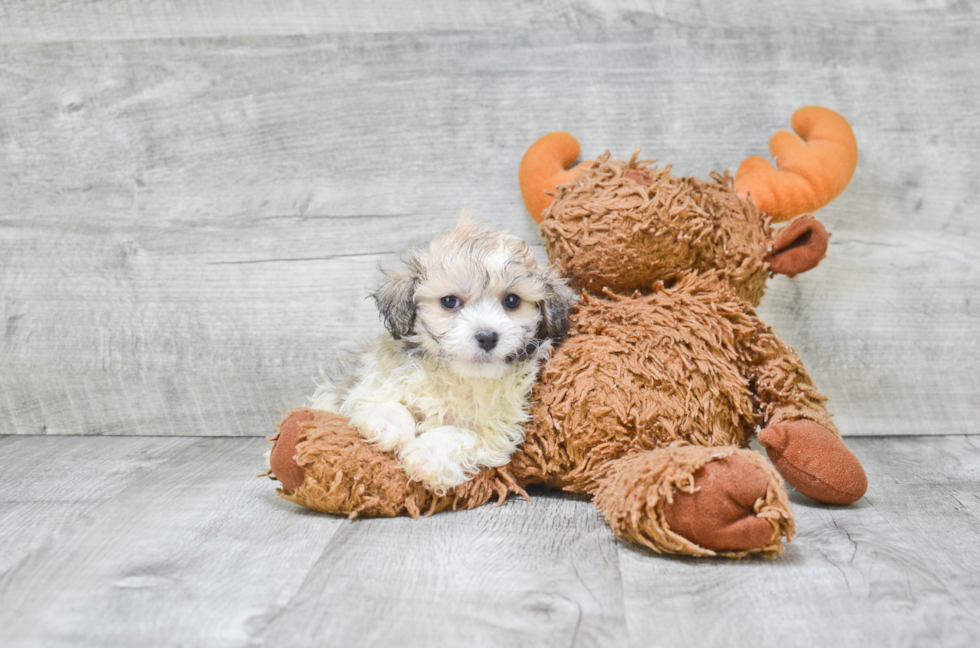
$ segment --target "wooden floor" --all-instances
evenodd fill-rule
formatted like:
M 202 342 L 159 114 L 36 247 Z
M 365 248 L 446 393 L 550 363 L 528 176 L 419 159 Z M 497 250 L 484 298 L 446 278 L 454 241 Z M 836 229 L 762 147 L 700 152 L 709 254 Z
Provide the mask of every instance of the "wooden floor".
M 980 646 L 980 242 L 980 3 L 931 0 L 854 1 L 434 0 L 112 0 L 2 0 L 0 18 L 0 648 L 27 646 L 856 646 Z M 580 138 L 585 156 L 642 154 L 699 177 L 758 153 L 798 106 L 826 104 L 851 120 L 862 154 L 848 191 L 817 215 L 833 234 L 827 258 L 812 273 L 772 279 L 760 313 L 800 354 L 869 475 L 869 495 L 850 508 L 825 508 L 793 495 L 799 535 L 779 560 L 705 561 L 659 556 L 616 541 L 589 501 L 555 493 L 426 520 L 346 520 L 310 513 L 276 498 L 273 481 L 254 478 L 281 413 L 303 403 L 322 367 L 381 328 L 366 291 L 404 248 L 450 226 L 464 206 L 530 239 L 543 259 L 539 235 L 523 209 L 515 177 L 520 155 L 541 134 L 563 128 Z
M 851 446 L 867 467 L 871 487 L 865 499 L 849 508 L 825 507 L 793 495 L 799 534 L 779 560 L 718 561 L 659 556 L 617 541 L 591 502 L 557 493 L 532 493 L 532 499 L 422 519 L 349 520 L 310 513 L 274 496 L 268 478 L 255 478 L 266 443 L 263 439 L 163 437 L 17 437 L 0 438 L 0 601 L 0 646 L 41 646 L 531 646 L 971 646 L 980 641 L 980 436 L 852 438 Z

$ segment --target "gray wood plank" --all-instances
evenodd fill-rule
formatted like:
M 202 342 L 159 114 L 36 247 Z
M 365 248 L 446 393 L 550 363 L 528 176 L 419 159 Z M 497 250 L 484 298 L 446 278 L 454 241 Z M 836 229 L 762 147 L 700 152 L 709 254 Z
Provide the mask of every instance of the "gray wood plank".
M 367 0 L 355 3 L 336 2 L 256 0 L 181 1 L 153 0 L 146 2 L 115 1 L 108 3 L 12 0 L 0 8 L 0 42 L 27 42 L 167 38 L 224 37 L 266 35 L 305 35 L 326 32 L 335 33 L 437 31 L 481 29 L 526 28 L 536 24 L 554 23 L 567 26 L 575 23 L 575 11 L 565 3 L 473 0 L 462 0 L 450 3 L 428 0 L 401 2 L 394 0 Z
M 346 520 L 315 514 L 275 498 L 271 481 L 252 478 L 266 444 L 258 439 L 189 439 L 24 436 L 0 438 L 0 473 L 13 477 L 0 483 L 3 553 L 19 556 L 0 565 L 0 643 L 5 646 L 176 645 L 241 646 L 398 645 L 415 646 L 576 645 L 767 646 L 806 645 L 970 646 L 980 640 L 980 544 L 976 543 L 980 508 L 980 443 L 971 436 L 863 438 L 849 441 L 868 469 L 870 489 L 864 501 L 847 508 L 824 507 L 792 494 L 799 534 L 780 559 L 724 561 L 660 556 L 617 541 L 589 501 L 559 493 L 532 493 L 532 499 L 418 520 Z M 53 512 L 66 516 L 59 525 L 40 518 Z M 53 470 L 36 469 L 51 457 Z
M 258 435 L 268 433 L 280 412 L 302 403 L 322 365 L 379 326 L 366 293 L 380 261 L 390 262 L 400 248 L 450 225 L 463 206 L 537 241 L 515 185 L 515 169 L 523 149 L 540 134 L 559 127 L 576 133 L 588 154 L 609 149 L 627 157 L 638 144 L 684 173 L 706 174 L 764 150 L 767 138 L 801 104 L 818 101 L 839 109 L 854 125 L 863 153 L 852 187 L 820 215 L 834 233 L 829 259 L 810 275 L 773 281 L 763 316 L 799 350 L 847 435 L 972 433 L 980 410 L 980 347 L 977 214 L 980 132 L 974 127 L 979 21 L 970 5 L 942 10 L 907 4 L 888 20 L 868 6 L 840 10 L 844 20 L 795 27 L 787 10 L 770 11 L 759 26 L 693 20 L 716 5 L 699 5 L 671 23 L 652 9 L 582 3 L 569 5 L 582 24 L 636 25 L 615 33 L 589 30 L 499 31 L 140 40 L 46 42 L 10 41 L 0 45 L 0 318 L 6 325 L 0 348 L 0 431 L 9 433 Z M 63 11 L 127 13 L 129 5 L 65 4 Z M 156 5 L 166 19 L 204 4 Z M 30 32 L 27 4 L 5 14 Z M 337 24 L 356 24 L 354 13 Z
M 61 438 L 25 437 L 20 446 L 34 445 L 36 462 L 58 449 L 102 456 L 98 473 L 83 464 L 73 479 L 87 480 L 89 489 L 102 489 L 104 471 L 117 469 L 117 463 L 143 465 L 142 474 L 65 525 L 50 532 L 44 542 L 33 541 L 27 553 L 0 575 L 0 643 L 10 646 L 153 645 L 243 646 L 253 632 L 284 607 L 342 520 L 301 511 L 277 498 L 270 480 L 256 478 L 267 443 L 259 439 L 183 439 L 166 442 L 160 439 Z M 43 498 L 6 520 L 14 526 L 3 546 L 21 549 L 20 530 L 34 528 L 34 517 L 50 510 Z M 28 502 L 34 487 L 56 491 L 48 482 L 65 478 L 36 470 L 23 475 L 19 489 L 3 485 L 4 499 L 16 494 Z M 170 450 L 165 461 L 150 467 L 140 455 L 166 443 Z M 139 453 L 118 452 L 117 447 L 144 446 Z M 4 454 L 3 465 L 12 464 L 19 457 Z M 84 508 L 85 499 L 65 500 Z
M 290 605 L 263 634 L 269 646 L 302 646 L 324 641 L 337 645 L 429 647 L 471 645 L 539 646 L 586 646 L 621 645 L 627 637 L 616 545 L 598 511 L 589 502 L 556 494 L 535 495 L 530 502 L 512 501 L 501 507 L 488 507 L 415 521 L 406 519 L 360 521 L 335 535 Z
M 636 2 L 632 0 L 554 0 L 519 2 L 512 0 L 458 0 L 448 3 L 431 0 L 365 0 L 355 3 L 329 3 L 304 0 L 285 2 L 269 0 L 184 0 L 116 0 L 112 2 L 65 2 L 57 0 L 7 0 L 0 9 L 0 42 L 37 42 L 160 38 L 223 37 L 266 35 L 307 35 L 319 33 L 358 33 L 561 28 L 601 28 L 626 29 L 658 27 L 666 23 L 691 27 L 738 28 L 776 27 L 804 30 L 843 24 L 897 22 L 930 19 L 955 20 L 977 15 L 974 3 L 937 6 L 906 0 L 863 2 L 836 0 L 801 5 L 769 0 L 754 2 Z
M 110 443 L 74 443 L 65 439 L 21 436 L 0 438 L 0 450 L 3 479 L 0 493 L 0 579 L 33 552 L 65 533 L 109 499 L 192 443 L 190 438 L 159 437 L 152 439 L 119 438 Z

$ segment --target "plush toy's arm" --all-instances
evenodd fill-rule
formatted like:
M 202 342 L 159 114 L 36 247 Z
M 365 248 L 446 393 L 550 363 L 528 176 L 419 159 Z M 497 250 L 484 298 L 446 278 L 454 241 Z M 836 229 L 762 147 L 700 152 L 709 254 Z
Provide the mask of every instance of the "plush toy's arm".
M 760 323 L 759 332 L 748 349 L 755 359 L 749 373 L 756 394 L 761 430 L 758 437 L 780 474 L 800 492 L 818 501 L 831 504 L 850 504 L 861 498 L 867 489 L 867 478 L 859 460 L 845 445 L 825 406 L 826 398 L 817 391 L 801 361 L 793 349 Z
M 839 432 L 831 420 L 831 415 L 825 407 L 826 397 L 818 392 L 802 362 L 792 347 L 772 333 L 770 329 L 760 323 L 758 332 L 747 349 L 752 362 L 747 372 L 754 389 L 759 412 L 758 425 L 762 428 L 787 422 L 804 419 L 820 424 L 839 438 Z
M 510 493 L 527 497 L 518 477 L 511 473 L 508 467 L 485 468 L 475 477 L 443 495 L 437 495 L 418 482 L 409 479 L 394 453 L 381 451 L 378 447 L 365 441 L 356 430 L 350 427 L 348 419 L 338 414 L 306 408 L 299 408 L 289 413 L 280 425 L 278 433 L 271 438 L 275 443 L 270 456 L 271 474 L 282 483 L 281 497 L 314 510 L 357 517 L 382 517 L 427 515 L 446 509 L 471 509 L 496 498 L 501 504 Z

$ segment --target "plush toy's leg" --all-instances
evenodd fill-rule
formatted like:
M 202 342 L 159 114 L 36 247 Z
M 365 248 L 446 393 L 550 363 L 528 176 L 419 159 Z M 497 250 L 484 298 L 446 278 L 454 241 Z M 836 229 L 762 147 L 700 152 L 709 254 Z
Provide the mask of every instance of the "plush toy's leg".
M 758 434 L 759 442 L 765 446 L 770 459 L 785 479 L 801 493 L 822 503 L 842 505 L 850 504 L 860 499 L 867 491 L 867 477 L 860 462 L 839 437 L 831 433 L 827 428 L 808 420 L 796 420 L 769 426 Z
M 270 458 L 272 472 L 284 487 L 280 491 L 283 498 L 318 511 L 356 516 L 390 516 L 430 514 L 445 509 L 467 509 L 481 505 L 495 497 L 501 502 L 511 493 L 528 496 L 506 468 L 485 469 L 469 481 L 439 497 L 416 482 L 409 481 L 393 453 L 381 451 L 361 438 L 358 432 L 350 427 L 345 417 L 320 410 L 301 408 L 289 413 L 280 425 L 278 434 L 270 439 L 275 442 Z
M 751 350 L 758 360 L 751 372 L 762 416 L 759 440 L 766 448 L 770 458 L 785 480 L 800 492 L 820 502 L 834 504 L 849 504 L 861 499 L 867 488 L 867 477 L 859 460 L 845 445 L 825 406 L 826 398 L 817 391 L 800 359 L 792 348 L 766 329 L 761 332 Z
M 785 491 L 778 475 L 759 454 L 734 447 L 707 447 L 676 444 L 669 447 L 643 452 L 612 461 L 600 480 L 594 500 L 617 535 L 646 546 L 656 551 L 701 556 L 719 555 L 737 557 L 755 553 L 771 556 L 783 552 L 782 538 L 791 539 L 794 533 L 794 522 Z

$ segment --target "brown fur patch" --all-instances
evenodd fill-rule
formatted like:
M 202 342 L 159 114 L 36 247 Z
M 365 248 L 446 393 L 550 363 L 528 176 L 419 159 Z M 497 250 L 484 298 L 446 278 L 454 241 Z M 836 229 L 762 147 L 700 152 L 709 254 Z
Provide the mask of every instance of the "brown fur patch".
M 591 491 L 606 462 L 640 451 L 661 447 L 679 440 L 702 446 L 744 445 L 756 427 L 756 411 L 747 373 L 741 371 L 748 359 L 746 344 L 756 333 L 758 323 L 751 308 L 718 282 L 689 275 L 669 289 L 658 283 L 650 294 L 627 297 L 583 295 L 572 319 L 570 336 L 543 367 L 536 388 L 525 448 L 527 454 L 540 457 L 542 473 L 561 474 L 560 484 L 570 490 Z
M 281 496 L 300 505 L 323 512 L 345 514 L 352 518 L 360 516 L 381 517 L 429 515 L 445 509 L 460 510 L 482 505 L 495 497 L 500 503 L 511 493 L 527 496 L 507 468 L 485 469 L 474 478 L 441 497 L 424 488 L 420 483 L 409 481 L 392 453 L 384 452 L 367 443 L 348 424 L 348 419 L 339 415 L 319 410 L 301 408 L 291 413 L 308 412 L 310 417 L 301 423 L 301 441 L 297 446 L 296 463 L 306 469 L 303 485 L 291 492 L 280 490 Z
M 755 553 L 770 557 L 780 554 L 783 549 L 781 538 L 791 539 L 795 531 L 790 505 L 780 478 L 773 468 L 757 453 L 732 447 L 710 448 L 680 444 L 675 444 L 657 451 L 637 454 L 617 463 L 615 468 L 600 484 L 595 496 L 595 502 L 617 535 L 646 546 L 655 551 L 700 556 L 740 557 Z M 735 455 L 751 463 L 764 475 L 768 483 L 765 496 L 753 505 L 755 516 L 769 520 L 773 527 L 773 535 L 769 542 L 757 549 L 744 551 L 712 551 L 698 545 L 673 531 L 668 523 L 665 508 L 679 492 L 692 492 L 695 488 L 695 473 L 710 461 Z
M 671 281 L 686 271 L 719 272 L 744 300 L 757 306 L 763 294 L 769 269 L 764 257 L 771 233 L 768 219 L 750 203 L 742 203 L 733 192 L 731 176 L 714 173 L 711 181 L 674 176 L 668 168 L 652 168 L 653 161 L 637 161 L 635 154 L 629 161 L 611 160 L 607 151 L 572 182 L 558 187 L 554 201 L 544 213 L 541 229 L 549 256 L 578 287 L 598 295 L 604 288 L 617 293 L 648 292 L 656 280 Z

